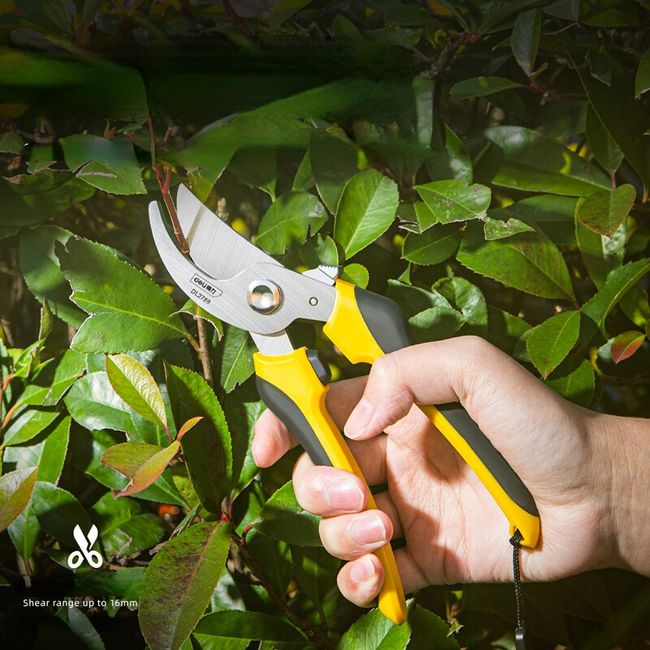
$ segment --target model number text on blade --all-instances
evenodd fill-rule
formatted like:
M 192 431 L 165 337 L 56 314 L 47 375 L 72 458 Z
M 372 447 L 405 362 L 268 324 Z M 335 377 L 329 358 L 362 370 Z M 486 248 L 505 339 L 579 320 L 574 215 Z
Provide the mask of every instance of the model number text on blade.
M 201 288 L 205 292 L 210 294 L 213 296 L 218 296 L 222 294 L 222 291 L 213 286 L 212 284 L 195 273 L 191 279 L 191 283 Z M 193 295 L 198 295 L 193 291 Z

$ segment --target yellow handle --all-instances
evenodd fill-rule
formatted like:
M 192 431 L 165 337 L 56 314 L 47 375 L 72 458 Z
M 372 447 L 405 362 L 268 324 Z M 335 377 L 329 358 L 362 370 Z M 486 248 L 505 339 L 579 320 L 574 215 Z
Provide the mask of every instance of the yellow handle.
M 489 442 L 482 446 L 484 459 L 468 444 L 467 433 L 463 436 L 435 406 L 420 406 L 421 410 L 426 414 L 434 425 L 446 438 L 481 480 L 505 515 L 510 525 L 511 535 L 517 528 L 522 535 L 522 545 L 533 548 L 537 545 L 540 532 L 540 521 L 532 498 L 515 473 L 492 446 Z M 358 301 L 358 290 L 354 285 L 337 279 L 335 306 L 329 319 L 322 329 L 326 335 L 352 363 L 373 363 L 385 353 L 377 341 L 364 317 Z M 501 466 L 501 472 L 513 494 L 525 492 L 532 504 L 531 513 L 521 507 L 504 488 L 487 466 L 485 460 L 490 459 L 495 460 L 495 455 L 500 456 L 492 466 Z M 387 308 L 382 315 L 383 321 L 376 324 L 380 329 L 392 316 Z M 408 345 L 408 341 L 403 340 L 398 343 L 393 341 L 393 350 Z M 368 298 L 369 293 L 365 292 L 366 300 L 375 300 L 389 302 L 384 298 L 372 294 L 373 298 Z M 474 435 L 485 439 L 485 435 L 479 432 Z
M 377 509 L 376 504 L 365 479 L 354 457 L 328 412 L 325 403 L 328 387 L 321 382 L 307 356 L 306 348 L 302 347 L 288 354 L 275 356 L 265 355 L 258 353 L 254 354 L 254 364 L 257 377 L 276 389 L 293 403 L 283 403 L 299 418 L 302 413 L 311 431 L 306 434 L 298 421 L 292 431 L 298 436 L 298 429 L 302 430 L 302 435 L 314 435 L 332 466 L 354 473 L 363 480 L 367 490 L 367 509 Z M 375 552 L 384 569 L 384 582 L 379 597 L 379 609 L 388 618 L 396 624 L 401 624 L 406 618 L 406 609 L 404 593 L 392 548 L 387 544 Z M 309 449 L 311 441 L 306 440 L 305 448 Z M 267 402 L 267 406 L 274 410 L 273 405 Z M 283 399 L 275 393 L 276 398 Z

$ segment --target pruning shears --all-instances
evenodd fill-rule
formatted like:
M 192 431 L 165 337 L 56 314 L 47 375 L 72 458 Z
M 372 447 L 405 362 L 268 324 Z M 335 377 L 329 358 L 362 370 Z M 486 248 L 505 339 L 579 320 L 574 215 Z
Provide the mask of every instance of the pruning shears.
M 365 480 L 359 466 L 326 408 L 325 401 L 330 373 L 315 351 L 302 347 L 295 350 L 285 329 L 296 319 L 305 319 L 324 323 L 323 332 L 351 363 L 371 363 L 383 355 L 410 345 L 405 319 L 396 303 L 386 297 L 364 290 L 337 277 L 337 267 L 323 266 L 301 273 L 290 270 L 238 234 L 204 205 L 183 184 L 178 189 L 176 209 L 181 229 L 189 247 L 189 258 L 180 252 L 165 225 L 157 201 L 149 204 L 149 216 L 153 237 L 160 256 L 171 277 L 184 293 L 203 309 L 222 320 L 249 332 L 259 351 L 254 354 L 254 366 L 260 398 L 283 422 L 299 441 L 315 464 L 331 466 L 352 472 Z M 519 477 L 464 410 L 456 405 L 419 406 L 478 476 L 508 519 L 511 534 L 518 529 L 524 546 L 535 547 L 539 538 L 540 520 L 534 500 Z M 397 625 L 407 618 L 404 593 L 391 545 L 387 544 L 375 553 L 384 567 L 385 579 L 379 598 L 379 610 Z M 376 504 L 368 489 L 368 509 L 377 508 Z

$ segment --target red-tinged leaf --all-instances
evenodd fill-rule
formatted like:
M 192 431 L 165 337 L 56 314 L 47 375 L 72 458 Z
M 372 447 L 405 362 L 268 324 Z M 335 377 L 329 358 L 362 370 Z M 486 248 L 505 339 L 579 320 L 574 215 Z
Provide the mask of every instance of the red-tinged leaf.
M 115 496 L 122 496 L 134 494 L 142 491 L 154 483 L 180 449 L 180 441 L 176 440 L 167 447 L 163 448 L 148 444 L 140 443 L 124 443 L 111 447 L 103 454 L 101 462 L 111 467 L 131 479 L 129 484 L 121 491 L 115 492 Z
M 189 528 L 163 545 L 149 565 L 145 573 L 145 581 L 141 594 L 138 618 L 143 635 L 152 650 L 178 650 L 191 633 L 207 607 L 211 596 L 223 572 L 230 544 L 230 525 L 221 523 L 202 523 Z
M 7 473 L 0 478 L 0 531 L 5 529 L 19 516 L 26 506 L 30 499 L 36 480 L 38 467 L 32 467 L 17 470 Z
M 181 438 L 197 424 L 203 419 L 203 416 L 197 416 L 187 420 L 181 427 L 176 436 L 176 440 L 181 440 Z
M 644 333 L 636 331 L 626 331 L 616 337 L 613 342 L 611 348 L 611 357 L 615 364 L 617 364 L 633 356 L 641 346 L 645 339 Z

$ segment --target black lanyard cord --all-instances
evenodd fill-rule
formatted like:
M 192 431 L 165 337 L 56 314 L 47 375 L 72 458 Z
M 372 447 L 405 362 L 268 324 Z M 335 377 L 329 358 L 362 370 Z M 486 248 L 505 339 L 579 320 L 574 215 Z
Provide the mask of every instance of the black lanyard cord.
M 515 596 L 516 614 L 515 642 L 516 650 L 525 650 L 525 643 L 526 631 L 524 617 L 524 601 L 522 591 L 520 568 L 520 557 L 521 541 L 523 537 L 519 530 L 516 529 L 509 541 L 513 548 L 513 569 Z

